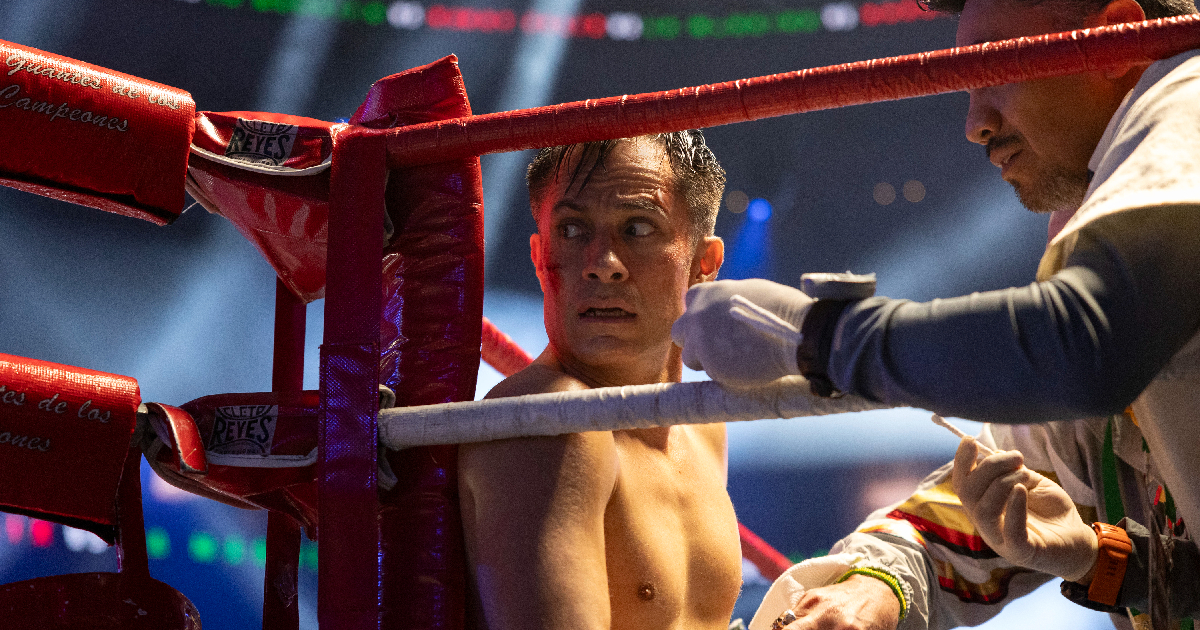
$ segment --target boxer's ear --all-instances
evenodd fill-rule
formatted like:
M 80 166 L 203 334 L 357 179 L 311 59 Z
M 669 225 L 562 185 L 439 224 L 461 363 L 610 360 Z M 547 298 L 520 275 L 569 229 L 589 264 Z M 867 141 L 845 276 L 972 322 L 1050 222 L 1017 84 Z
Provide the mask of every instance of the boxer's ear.
M 535 271 L 535 273 L 544 292 L 545 290 L 545 279 L 543 273 L 544 268 L 542 262 L 543 253 L 541 245 L 540 233 L 535 233 L 530 236 L 529 244 L 530 246 L 530 255 Z
M 692 284 L 714 280 L 723 262 L 724 254 L 724 246 L 723 241 L 720 237 L 710 236 L 704 238 L 697 247 L 696 258 L 693 264 Z

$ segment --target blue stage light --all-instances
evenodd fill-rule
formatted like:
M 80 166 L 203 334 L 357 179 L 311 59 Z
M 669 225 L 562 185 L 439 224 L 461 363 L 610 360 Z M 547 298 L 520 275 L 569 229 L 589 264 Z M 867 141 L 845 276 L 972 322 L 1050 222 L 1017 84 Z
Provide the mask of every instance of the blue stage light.
M 768 220 L 772 214 L 772 205 L 766 199 L 760 198 L 754 198 L 749 203 L 747 210 L 747 215 L 751 221 L 760 223 Z

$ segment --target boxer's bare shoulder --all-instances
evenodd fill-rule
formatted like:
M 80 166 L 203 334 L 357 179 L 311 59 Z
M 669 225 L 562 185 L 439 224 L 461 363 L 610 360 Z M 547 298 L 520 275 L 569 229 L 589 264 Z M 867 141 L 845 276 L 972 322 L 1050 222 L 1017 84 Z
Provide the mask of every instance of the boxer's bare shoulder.
M 485 398 L 497 398 L 542 393 L 589 389 L 588 385 L 563 371 L 553 359 L 548 359 L 544 354 L 524 369 L 503 380 L 489 391 Z

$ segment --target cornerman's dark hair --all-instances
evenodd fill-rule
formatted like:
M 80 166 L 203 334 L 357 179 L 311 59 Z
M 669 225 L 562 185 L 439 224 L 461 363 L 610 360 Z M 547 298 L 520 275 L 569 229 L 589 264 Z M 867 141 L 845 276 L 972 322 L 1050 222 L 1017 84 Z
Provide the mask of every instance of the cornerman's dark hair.
M 700 130 L 655 134 L 639 137 L 660 144 L 670 162 L 675 192 L 683 197 L 688 208 L 693 230 L 692 238 L 699 238 L 713 234 L 726 179 L 725 172 L 708 146 Z M 537 219 L 537 209 L 552 181 L 557 181 L 562 165 L 576 148 L 582 151 L 573 172 L 569 173 L 569 185 L 573 184 L 582 173 L 583 179 L 579 187 L 585 188 L 595 168 L 604 168 L 604 159 L 617 143 L 636 138 L 624 138 L 542 148 L 529 165 L 526 176 L 534 219 Z M 582 172 L 587 165 L 587 173 Z
M 1152 19 L 1191 14 L 1197 12 L 1194 0 L 1135 0 L 1141 5 L 1147 19 Z M 1048 3 L 1057 3 L 1067 9 L 1070 14 L 1081 17 L 1097 13 L 1109 4 L 1112 0 L 1016 0 L 1022 4 L 1033 5 Z M 916 0 L 921 7 L 928 10 L 957 14 L 962 12 L 967 0 Z

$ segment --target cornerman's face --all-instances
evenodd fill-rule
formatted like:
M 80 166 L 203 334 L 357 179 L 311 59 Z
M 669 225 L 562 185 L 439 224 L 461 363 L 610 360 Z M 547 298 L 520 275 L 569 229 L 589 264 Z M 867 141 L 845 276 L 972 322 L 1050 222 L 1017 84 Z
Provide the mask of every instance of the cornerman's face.
M 1125 73 L 1094 72 L 971 90 L 966 126 L 967 139 L 986 146 L 989 160 L 1001 169 L 1001 177 L 1013 186 L 1024 205 L 1037 213 L 1076 208 L 1081 203 L 1088 184 L 1088 162 L 1108 123 L 1131 84 L 1121 79 Z M 1120 3 L 1112 16 L 1107 10 L 1091 16 L 1082 15 L 1053 0 L 1037 3 L 1018 0 L 968 0 L 960 18 L 956 41 L 959 46 L 1055 32 L 1141 18 L 1137 2 Z
M 585 164 L 575 181 L 568 181 L 580 158 L 578 149 L 567 157 L 537 210 L 539 232 L 530 237 L 531 255 L 544 295 L 545 324 L 552 351 L 565 366 L 600 378 L 645 381 L 659 378 L 672 354 L 671 325 L 684 309 L 684 294 L 691 284 L 714 277 L 721 261 L 720 240 L 713 237 L 694 242 L 685 199 L 675 193 L 669 160 L 657 143 L 641 139 L 616 143 L 580 190 L 590 164 Z

